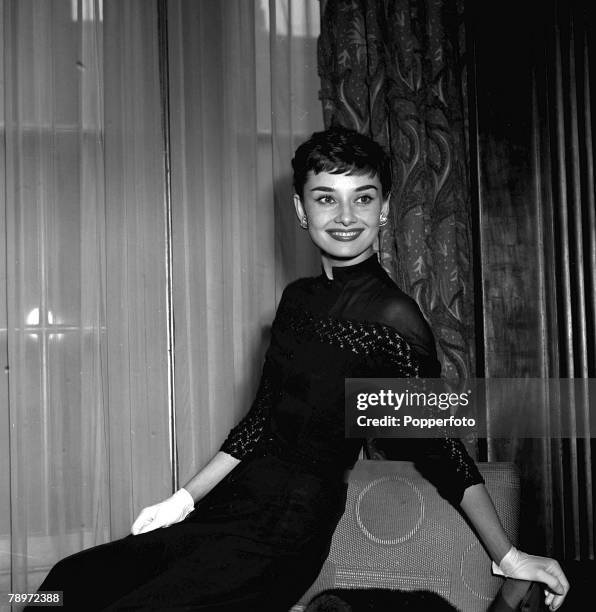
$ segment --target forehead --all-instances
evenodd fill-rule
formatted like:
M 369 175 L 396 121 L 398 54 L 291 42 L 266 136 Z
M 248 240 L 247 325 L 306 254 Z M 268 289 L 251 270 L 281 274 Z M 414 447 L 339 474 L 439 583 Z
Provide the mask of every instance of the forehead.
M 366 173 L 362 174 L 346 173 L 342 173 L 336 174 L 323 171 L 315 174 L 312 170 L 306 175 L 305 190 L 311 190 L 320 187 L 324 187 L 339 190 L 347 191 L 362 188 L 366 186 L 375 186 L 380 192 L 381 188 L 381 184 L 378 176 L 373 174 Z

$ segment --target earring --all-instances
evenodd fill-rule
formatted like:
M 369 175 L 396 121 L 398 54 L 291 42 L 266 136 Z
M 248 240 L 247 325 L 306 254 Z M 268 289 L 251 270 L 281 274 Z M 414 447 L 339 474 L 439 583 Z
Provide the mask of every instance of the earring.
M 306 216 L 303 216 L 301 219 L 300 224 L 303 229 L 308 229 L 308 220 Z
M 379 222 L 379 226 L 383 226 L 387 224 L 388 220 L 388 219 L 386 216 L 382 215 L 381 214 Z

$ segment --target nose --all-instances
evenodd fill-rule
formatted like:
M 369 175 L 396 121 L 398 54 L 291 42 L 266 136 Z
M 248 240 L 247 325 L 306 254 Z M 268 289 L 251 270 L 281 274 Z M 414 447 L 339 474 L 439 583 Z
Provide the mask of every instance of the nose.
M 349 201 L 344 201 L 341 205 L 340 209 L 335 219 L 334 218 L 335 222 L 339 223 L 345 226 L 349 226 L 356 222 L 353 211 L 351 205 Z

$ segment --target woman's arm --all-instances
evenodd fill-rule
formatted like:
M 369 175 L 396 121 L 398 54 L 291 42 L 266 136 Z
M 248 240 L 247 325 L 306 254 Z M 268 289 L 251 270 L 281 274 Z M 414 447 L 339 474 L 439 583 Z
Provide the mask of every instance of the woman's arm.
M 230 472 L 240 463 L 240 460 L 225 452 L 219 450 L 214 457 L 185 484 L 183 488 L 192 496 L 194 502 L 196 503 L 212 489 Z
M 195 504 L 219 483 L 243 459 L 251 454 L 264 432 L 267 422 L 275 384 L 270 360 L 266 357 L 258 390 L 250 409 L 244 418 L 231 431 L 215 456 L 182 487 L 166 500 L 143 509 L 132 525 L 131 534 L 137 535 L 163 527 L 167 527 L 184 520 L 193 509 Z
M 496 512 L 495 508 L 486 488 L 483 484 L 475 484 L 465 489 L 463 497 L 460 503 L 461 508 L 476 530 L 491 558 L 498 565 L 512 546 L 504 530 Z
M 459 439 L 446 437 L 442 439 L 416 440 L 416 444 L 403 445 L 411 447 L 418 467 L 437 488 L 442 496 L 461 508 L 475 528 L 481 540 L 495 563 L 496 572 L 515 579 L 542 582 L 550 588 L 546 593 L 546 604 L 553 610 L 559 609 L 569 588 L 569 584 L 558 563 L 553 559 L 529 555 L 519 551 L 512 546 L 500 522 L 481 475 Z M 408 345 L 413 348 L 420 365 L 419 376 L 432 378 L 440 376 L 433 335 L 413 300 L 393 300 L 385 321 L 395 328 Z M 381 441 L 381 446 L 385 446 L 385 454 L 391 458 L 391 445 L 382 443 L 391 441 Z M 403 349 L 400 354 L 407 354 Z M 402 445 L 406 440 L 399 440 Z
M 540 582 L 547 585 L 549 590 L 545 590 L 545 603 L 552 610 L 557 610 L 562 603 L 569 589 L 569 584 L 558 562 L 549 558 L 531 555 L 521 552 L 512 546 L 502 526 L 488 492 L 483 484 L 475 484 L 465 489 L 460 506 L 474 527 L 494 562 L 498 567 L 499 573 L 507 577 L 516 579 Z
M 157 504 L 144 508 L 134 522 L 131 528 L 131 533 L 136 536 L 162 527 L 166 527 L 181 521 L 193 510 L 195 503 L 205 495 L 221 481 L 240 461 L 225 452 L 220 451 L 183 487 L 167 499 Z

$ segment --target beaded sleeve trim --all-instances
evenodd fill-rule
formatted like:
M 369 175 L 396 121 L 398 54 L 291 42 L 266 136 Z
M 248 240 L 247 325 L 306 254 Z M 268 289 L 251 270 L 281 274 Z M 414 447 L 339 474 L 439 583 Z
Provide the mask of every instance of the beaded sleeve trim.
M 271 378 L 267 367 L 264 367 L 259 387 L 252 405 L 248 413 L 229 433 L 220 450 L 227 453 L 240 460 L 246 457 L 254 448 L 261 438 L 267 422 L 273 394 L 273 387 Z

